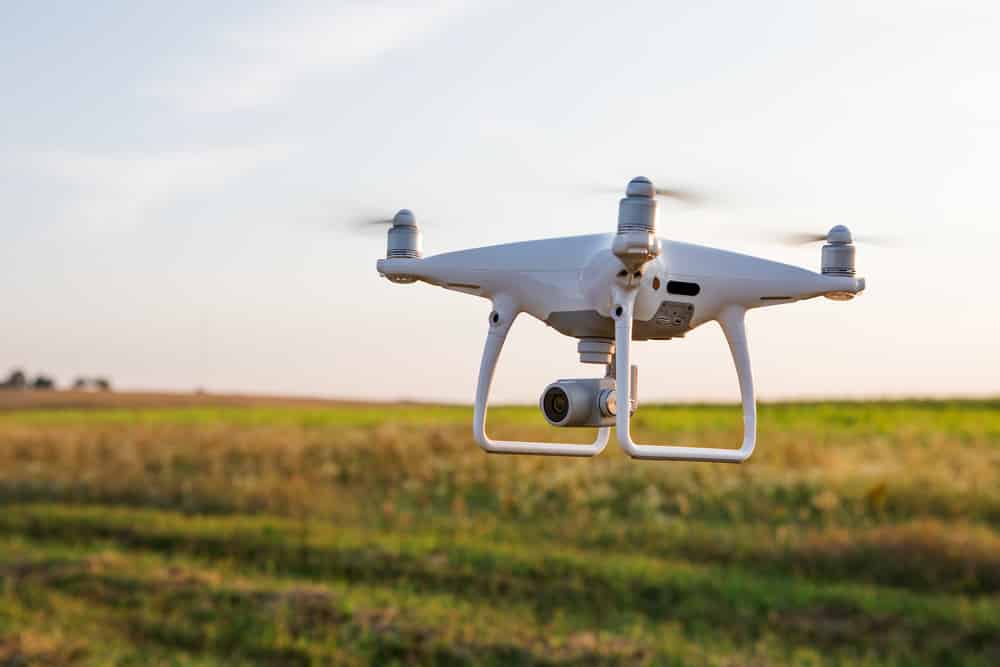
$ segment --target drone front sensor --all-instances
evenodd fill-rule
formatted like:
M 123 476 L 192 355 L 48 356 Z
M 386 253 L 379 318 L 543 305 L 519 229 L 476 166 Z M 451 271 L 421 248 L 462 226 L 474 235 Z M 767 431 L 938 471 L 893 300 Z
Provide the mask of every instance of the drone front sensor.
M 395 215 L 388 233 L 386 258 L 377 261 L 377 272 L 396 283 L 419 281 L 487 298 L 492 304 L 474 403 L 473 434 L 480 446 L 489 453 L 592 456 L 604 450 L 614 425 L 620 446 L 635 459 L 742 462 L 752 454 L 756 443 L 756 402 L 744 317 L 748 310 L 824 296 L 834 300 L 849 300 L 865 289 L 865 279 L 855 277 L 855 246 L 851 231 L 839 224 L 823 236 L 798 235 L 798 241 L 823 241 L 820 273 L 739 253 L 657 238 L 658 197 L 691 198 L 677 190 L 656 189 L 648 178 L 633 178 L 620 201 L 617 232 L 505 244 L 422 257 L 420 232 L 413 214 L 404 208 Z M 744 427 L 744 438 L 737 449 L 635 443 L 630 432 L 631 417 L 637 409 L 638 370 L 630 361 L 632 341 L 677 339 L 708 321 L 718 322 L 728 343 L 740 388 Z M 580 362 L 604 366 L 604 377 L 559 380 L 546 387 L 538 402 L 548 423 L 561 427 L 597 427 L 596 438 L 589 444 L 498 441 L 487 437 L 486 422 L 490 390 L 499 356 L 515 318 L 525 312 L 577 341 Z

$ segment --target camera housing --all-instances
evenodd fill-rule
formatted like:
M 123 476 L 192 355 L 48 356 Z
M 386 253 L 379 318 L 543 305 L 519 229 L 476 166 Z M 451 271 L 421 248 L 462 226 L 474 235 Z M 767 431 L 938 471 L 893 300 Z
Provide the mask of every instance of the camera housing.
M 611 426 L 615 424 L 616 404 L 615 379 L 606 377 L 587 379 L 562 379 L 548 385 L 542 393 L 539 403 L 540 408 L 546 420 L 553 426 L 566 427 L 590 427 Z

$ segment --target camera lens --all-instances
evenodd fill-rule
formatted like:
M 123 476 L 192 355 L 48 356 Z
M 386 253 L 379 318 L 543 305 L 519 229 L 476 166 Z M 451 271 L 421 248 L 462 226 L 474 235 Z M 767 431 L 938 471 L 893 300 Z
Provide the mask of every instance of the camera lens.
M 543 401 L 543 407 L 546 417 L 551 421 L 557 423 L 562 422 L 568 416 L 569 410 L 569 400 L 565 391 L 559 387 L 551 387 L 546 392 Z

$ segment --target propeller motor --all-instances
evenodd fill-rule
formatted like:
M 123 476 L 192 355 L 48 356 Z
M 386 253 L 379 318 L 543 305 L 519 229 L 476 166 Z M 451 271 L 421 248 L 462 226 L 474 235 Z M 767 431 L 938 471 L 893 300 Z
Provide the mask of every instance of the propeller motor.
M 821 272 L 826 275 L 847 276 L 853 277 L 855 273 L 856 250 L 850 230 L 845 225 L 837 225 L 830 229 L 826 237 L 826 244 L 822 247 L 821 256 Z

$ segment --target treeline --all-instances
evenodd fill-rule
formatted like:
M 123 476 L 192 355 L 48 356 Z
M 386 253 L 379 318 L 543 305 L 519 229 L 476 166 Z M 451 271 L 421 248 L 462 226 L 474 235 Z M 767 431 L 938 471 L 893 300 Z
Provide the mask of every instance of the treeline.
M 31 378 L 21 369 L 12 370 L 5 381 L 0 382 L 0 390 L 53 390 L 57 388 L 55 380 L 50 376 L 43 374 L 39 374 Z M 69 388 L 80 391 L 111 391 L 111 381 L 104 377 L 81 377 L 75 379 Z

